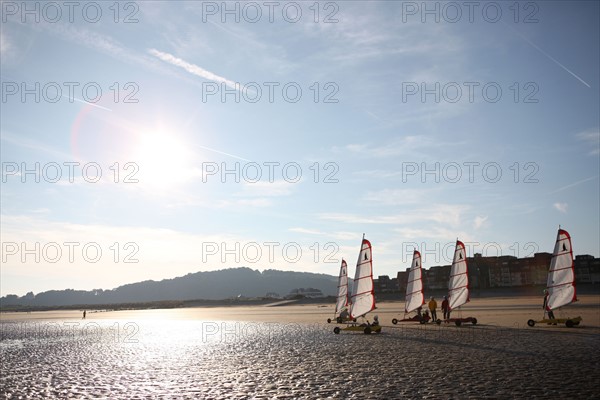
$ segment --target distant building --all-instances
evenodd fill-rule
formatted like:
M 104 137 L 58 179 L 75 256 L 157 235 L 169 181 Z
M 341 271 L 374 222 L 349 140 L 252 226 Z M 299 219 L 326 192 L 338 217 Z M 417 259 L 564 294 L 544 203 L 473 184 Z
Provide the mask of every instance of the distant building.
M 423 283 L 425 288 L 433 290 L 446 289 L 448 286 L 448 281 L 450 274 L 450 265 L 446 265 L 444 266 L 436 266 L 432 267 L 427 270 L 423 269 Z
M 296 288 L 298 289 L 294 289 L 285 297 L 287 298 L 300 297 L 298 296 L 309 298 L 317 298 L 324 297 L 324 296 L 321 290 L 313 288 Z
M 406 271 L 399 271 L 397 274 L 397 285 L 398 289 L 401 293 L 405 293 L 406 291 L 407 284 L 408 280 L 408 276 L 410 268 L 407 268 Z
M 577 255 L 575 258 L 576 280 L 579 283 L 587 283 L 596 284 L 600 283 L 600 258 L 595 258 L 590 255 Z
M 479 252 L 466 259 L 469 267 L 469 287 L 483 289 L 490 288 L 529 286 L 537 285 L 541 286 L 546 284 L 548 271 L 553 254 L 542 252 L 544 253 L 535 253 L 533 257 L 519 258 L 512 256 L 503 256 L 483 257 Z M 600 258 L 596 258 L 590 255 L 579 255 L 575 257 L 574 264 L 576 279 L 576 284 L 581 283 L 600 284 Z M 438 290 L 447 289 L 451 265 L 435 266 L 428 269 L 423 269 L 423 282 L 425 290 Z M 405 293 L 409 268 L 405 271 L 398 271 L 396 281 L 400 292 Z
M 374 289 L 375 293 L 383 293 L 398 292 L 398 283 L 397 278 L 391 278 L 387 275 L 378 276 L 378 278 L 374 280 Z
M 481 288 L 500 287 L 509 287 L 533 285 L 543 285 L 546 281 L 548 268 L 552 255 L 548 253 L 536 253 L 534 257 L 524 258 L 518 258 L 513 256 L 483 257 L 478 253 L 472 258 L 467 258 L 470 265 L 470 273 L 478 273 L 479 277 L 479 282 L 472 282 L 472 286 Z

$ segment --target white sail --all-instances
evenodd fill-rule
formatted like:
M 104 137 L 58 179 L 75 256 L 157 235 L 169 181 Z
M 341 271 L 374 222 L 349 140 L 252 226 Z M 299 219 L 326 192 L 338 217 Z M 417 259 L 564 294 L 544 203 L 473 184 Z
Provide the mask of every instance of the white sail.
M 464 244 L 457 240 L 453 262 L 451 268 L 449 284 L 449 294 L 448 298 L 450 310 L 457 308 L 469 301 L 468 274 L 468 270 L 466 258 L 466 252 Z
M 405 308 L 405 313 L 409 313 L 416 310 L 424 304 L 424 299 L 422 279 L 421 256 L 419 252 L 416 249 L 413 254 L 413 260 L 409 272 L 406 291 Z
M 550 310 L 561 307 L 577 300 L 576 296 L 574 266 L 571 238 L 567 231 L 559 229 L 551 262 L 548 275 L 547 287 L 549 295 L 547 305 Z
M 375 308 L 375 300 L 373 287 L 372 260 L 372 250 L 370 242 L 363 238 L 361 249 L 357 263 L 356 271 L 352 291 L 350 313 L 352 318 L 357 318 L 366 314 Z
M 338 314 L 345 308 L 348 306 L 349 302 L 348 284 L 347 267 L 346 261 L 342 259 L 339 276 L 338 283 L 338 289 L 336 306 L 335 313 Z

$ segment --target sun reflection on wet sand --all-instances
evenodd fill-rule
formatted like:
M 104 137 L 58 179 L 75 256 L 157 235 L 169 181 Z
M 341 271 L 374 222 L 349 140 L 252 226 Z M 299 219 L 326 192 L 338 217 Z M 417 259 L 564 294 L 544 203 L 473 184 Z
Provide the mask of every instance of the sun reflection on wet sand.
M 402 308 L 398 303 L 384 304 L 377 310 L 385 326 L 381 335 L 333 334 L 333 325 L 325 322 L 333 308 L 314 305 L 281 307 L 227 307 L 196 309 L 150 310 L 88 313 L 88 318 L 82 320 L 79 312 L 63 312 L 65 319 L 49 312 L 53 318 L 3 319 L 1 326 L 1 396 L 39 398 L 94 397 L 120 399 L 156 397 L 201 398 L 373 398 L 409 397 L 459 398 L 546 396 L 590 398 L 595 397 L 600 336 L 598 326 L 584 326 L 572 329 L 556 327 L 495 326 L 484 322 L 475 326 L 393 326 L 387 321 Z M 494 302 L 480 304 L 484 315 L 512 323 L 540 310 L 531 302 L 532 309 L 510 309 L 492 316 Z M 598 318 L 598 307 L 586 302 L 577 311 L 591 313 L 584 318 Z

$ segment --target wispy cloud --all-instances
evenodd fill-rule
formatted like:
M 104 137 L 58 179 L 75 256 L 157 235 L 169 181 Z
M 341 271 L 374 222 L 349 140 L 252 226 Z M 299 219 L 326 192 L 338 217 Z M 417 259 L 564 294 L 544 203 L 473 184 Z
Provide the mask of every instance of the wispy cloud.
M 154 49 L 149 49 L 148 53 L 167 63 L 181 68 L 193 75 L 204 78 L 205 79 L 224 84 L 233 89 L 240 91 L 249 90 L 239 83 L 218 75 L 199 66 L 188 62 L 176 57 L 171 54 Z
M 282 180 L 278 180 L 273 182 L 266 181 L 250 182 L 244 182 L 242 191 L 237 194 L 237 196 L 244 197 L 271 197 L 288 196 L 292 194 L 294 185 L 301 183 L 299 182 L 293 183 Z
M 77 26 L 70 24 L 55 24 L 43 22 L 38 24 L 27 24 L 27 26 L 32 26 L 36 29 L 41 29 L 57 35 L 63 39 L 109 55 L 122 61 L 133 62 L 148 67 L 152 59 L 128 48 L 117 40 L 107 35 L 105 35 Z
M 64 160 L 71 160 L 73 157 L 70 155 L 61 151 L 57 150 L 51 146 L 40 142 L 34 139 L 29 138 L 23 135 L 17 135 L 7 132 L 3 130 L 0 136 L 0 141 L 5 141 L 14 145 L 24 148 L 30 149 L 39 152 L 45 153 L 54 157 Z
M 327 233 L 316 230 L 309 229 L 298 227 L 292 227 L 294 228 L 290 228 L 289 231 L 298 233 L 314 235 L 324 235 Z
M 420 189 L 384 189 L 379 191 L 369 192 L 365 195 L 364 199 L 368 202 L 371 203 L 387 205 L 396 205 L 417 204 L 424 200 L 426 197 L 430 197 L 428 194 L 431 190 Z
M 474 229 L 479 229 L 483 226 L 484 226 L 488 219 L 488 216 L 479 216 L 475 217 L 473 225 L 474 225 Z
M 414 154 L 415 150 L 434 147 L 442 147 L 451 145 L 451 143 L 446 143 L 425 135 L 406 135 L 401 138 L 392 142 L 381 145 L 374 145 L 367 143 L 352 143 L 341 147 L 337 146 L 333 147 L 332 151 L 337 153 L 342 152 L 351 152 L 366 158 L 374 158 L 391 157 L 408 154 Z M 454 142 L 455 146 L 460 143 Z
M 233 201 L 223 201 L 221 204 L 222 207 L 250 207 L 254 208 L 265 207 L 272 207 L 272 200 L 265 198 L 255 198 L 253 199 L 241 199 Z
M 11 51 L 12 47 L 12 45 L 4 29 L 2 29 L 0 37 L 0 54 L 3 58 L 7 56 L 7 54 Z
M 302 234 L 320 236 L 325 237 L 329 240 L 344 241 L 357 241 L 360 239 L 360 235 L 356 232 L 341 231 L 329 232 L 319 230 L 315 229 L 311 229 L 299 227 L 293 227 L 288 229 L 290 230 L 288 231 Z
M 566 213 L 568 208 L 568 204 L 566 203 L 557 202 L 553 204 L 553 207 L 560 212 L 565 213 Z
M 463 241 L 473 241 L 474 239 L 468 232 L 460 230 L 446 228 L 438 226 L 423 228 L 410 228 L 412 227 L 394 228 L 392 231 L 400 235 L 395 242 L 405 243 L 417 240 L 422 241 L 427 241 L 447 243 L 454 243 L 455 238 L 459 238 Z
M 460 51 L 464 45 L 457 35 L 442 24 L 424 27 L 422 23 L 408 23 L 398 24 L 396 19 L 386 8 L 363 2 L 356 3 L 348 2 L 344 4 L 343 19 L 340 14 L 332 16 L 340 18 L 341 23 L 327 23 L 315 24 L 309 19 L 303 20 L 306 34 L 312 36 L 325 37 L 335 44 L 320 55 L 336 61 L 335 65 L 342 63 L 356 64 L 370 61 L 374 59 L 393 56 L 416 55 L 425 56 Z M 437 39 L 441 36 L 445 37 L 443 43 Z
M 200 270 L 211 270 L 246 265 L 251 265 L 258 269 L 272 268 L 318 272 L 323 272 L 323 267 L 338 265 L 339 253 L 332 254 L 332 260 L 324 265 L 313 260 L 312 241 L 295 242 L 301 249 L 301 257 L 292 263 L 280 249 L 287 243 L 272 237 L 247 237 L 237 234 L 192 234 L 172 229 L 132 226 L 118 226 L 95 224 L 82 224 L 49 220 L 37 215 L 2 215 L 1 235 L 4 243 L 26 244 L 26 248 L 34 248 L 37 242 L 41 247 L 53 242 L 52 250 L 61 247 L 63 255 L 51 263 L 47 260 L 56 255 L 44 256 L 38 263 L 32 255 L 22 262 L 19 253 L 3 255 L 9 262 L 2 265 L 2 292 L 15 293 L 13 288 L 5 276 L 22 278 L 22 294 L 30 290 L 37 292 L 44 290 L 71 288 L 89 290 L 93 288 L 113 288 L 119 285 L 149 279 L 157 280 L 179 276 Z M 91 244 L 103 252 L 96 262 L 88 262 L 83 257 L 82 246 Z M 231 255 L 231 249 L 245 249 L 247 244 L 250 249 L 260 248 L 260 256 L 240 251 Z M 266 242 L 276 243 L 272 259 L 269 248 L 261 244 Z M 73 261 L 69 261 L 69 249 L 61 244 L 71 242 Z M 226 247 L 230 252 L 226 257 L 220 252 Z M 48 287 L 59 280 L 61 287 Z M 124 262 L 128 255 L 130 260 L 140 262 Z M 90 251 L 89 258 L 96 256 Z M 115 243 L 120 249 L 116 251 Z
M 174 209 L 181 208 L 190 208 L 197 209 L 202 208 L 210 210 L 235 210 L 239 211 L 242 207 L 245 211 L 249 208 L 267 208 L 273 206 L 273 202 L 270 198 L 264 197 L 242 198 L 234 198 L 222 199 L 210 198 L 199 196 L 195 196 L 182 192 L 177 192 L 177 194 L 172 194 L 169 202 L 166 206 L 166 208 Z
M 600 128 L 593 128 L 580 132 L 575 135 L 578 140 L 584 142 L 587 147 L 592 147 L 588 154 L 591 155 L 600 155 Z
M 469 207 L 465 205 L 434 204 L 430 206 L 418 209 L 412 209 L 404 213 L 400 213 L 389 215 L 374 215 L 370 216 L 362 214 L 330 213 L 324 213 L 316 215 L 319 219 L 339 222 L 351 224 L 366 224 L 401 225 L 431 222 L 453 226 L 458 226 L 464 214 Z
M 17 254 L 9 258 L 10 262 L 2 267 L 2 272 L 14 276 L 32 276 L 29 290 L 52 289 L 62 289 L 66 287 L 77 287 L 80 282 L 86 282 L 78 289 L 90 289 L 89 285 L 99 286 L 109 288 L 122 284 L 144 279 L 161 279 L 197 270 L 200 253 L 197 243 L 229 239 L 225 237 L 202 237 L 179 232 L 169 229 L 100 225 L 89 225 L 66 222 L 56 222 L 43 218 L 39 215 L 2 215 L 2 233 L 3 241 L 19 243 L 27 243 L 28 248 L 34 248 L 34 243 L 39 243 L 42 247 L 48 243 L 62 244 L 66 242 L 76 243 L 71 261 L 63 245 L 62 254 L 55 263 L 49 264 L 46 257 L 37 262 L 31 257 L 22 262 Z M 102 254 L 95 263 L 87 263 L 82 257 L 81 247 L 89 243 L 102 250 Z M 61 279 L 63 287 L 36 287 L 33 285 L 48 285 L 38 278 Z M 111 249 L 115 242 L 120 246 L 119 260 L 115 263 Z M 131 254 L 131 260 L 140 262 L 125 263 L 123 257 Z M 132 244 L 127 249 L 123 247 L 127 242 Z

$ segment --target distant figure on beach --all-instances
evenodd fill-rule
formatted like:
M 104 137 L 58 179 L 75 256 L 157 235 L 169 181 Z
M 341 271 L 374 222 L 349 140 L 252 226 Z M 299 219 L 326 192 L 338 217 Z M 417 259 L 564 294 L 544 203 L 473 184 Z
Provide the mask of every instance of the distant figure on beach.
M 432 318 L 432 322 L 436 322 L 437 318 L 436 314 L 437 304 L 433 296 L 432 296 L 428 304 L 428 307 L 431 313 Z
M 443 312 L 443 316 L 444 320 L 446 320 L 450 319 L 450 311 L 449 302 L 447 296 L 444 296 L 444 300 L 442 301 L 441 308 Z
M 378 326 L 379 324 L 378 317 L 376 314 L 374 317 L 374 320 L 372 324 L 370 325 L 374 326 Z
M 419 306 L 416 311 L 417 311 L 417 314 L 420 320 L 422 317 L 422 308 L 423 307 Z
M 86 310 L 84 310 L 83 313 L 83 318 L 81 319 L 85 319 L 86 317 Z
M 549 293 L 547 289 L 544 290 L 545 297 L 544 295 L 543 308 L 547 314 L 549 319 L 555 319 L 553 312 L 549 307 L 548 304 Z

